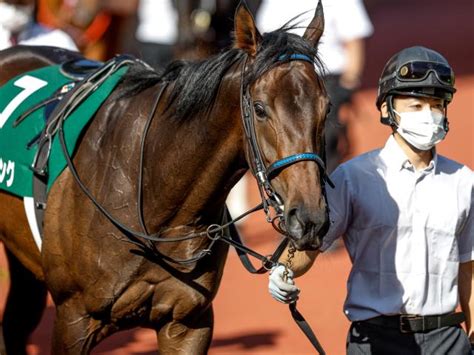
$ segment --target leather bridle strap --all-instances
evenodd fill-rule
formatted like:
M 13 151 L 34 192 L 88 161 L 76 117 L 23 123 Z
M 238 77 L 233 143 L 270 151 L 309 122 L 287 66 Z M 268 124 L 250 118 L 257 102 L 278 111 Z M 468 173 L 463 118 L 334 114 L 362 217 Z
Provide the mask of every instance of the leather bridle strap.
M 279 259 L 289 242 L 288 238 L 284 238 L 280 243 L 274 253 L 266 256 L 261 255 L 246 247 L 242 241 L 239 233 L 234 223 L 228 225 L 231 243 L 226 239 L 224 241 L 230 244 L 234 246 L 242 264 L 249 273 L 256 274 L 261 274 L 265 273 L 271 269 L 272 267 L 277 265 Z M 262 266 L 258 269 L 255 268 L 247 255 L 250 255 L 258 259 L 262 262 Z M 228 220 L 231 219 L 230 213 L 226 207 L 226 216 Z M 243 246 L 245 249 L 238 247 L 239 246 Z

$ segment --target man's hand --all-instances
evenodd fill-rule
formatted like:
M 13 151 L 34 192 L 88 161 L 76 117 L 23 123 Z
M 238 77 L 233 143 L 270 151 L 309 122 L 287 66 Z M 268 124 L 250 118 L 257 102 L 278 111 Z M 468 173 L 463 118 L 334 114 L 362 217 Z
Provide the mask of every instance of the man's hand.
M 286 303 L 286 304 L 295 302 L 298 298 L 300 291 L 295 285 L 293 278 L 293 271 L 289 270 L 288 276 L 287 280 L 284 280 L 284 273 L 286 269 L 284 265 L 277 265 L 270 270 L 269 283 L 269 291 L 272 297 L 276 300 L 282 303 Z

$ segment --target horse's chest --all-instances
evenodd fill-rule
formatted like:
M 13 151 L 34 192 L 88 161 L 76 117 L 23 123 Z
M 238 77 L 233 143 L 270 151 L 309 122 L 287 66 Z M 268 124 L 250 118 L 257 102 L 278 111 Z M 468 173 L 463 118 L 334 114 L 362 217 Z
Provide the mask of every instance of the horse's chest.
M 126 288 L 113 304 L 111 310 L 111 318 L 118 321 L 129 320 L 130 323 L 137 323 L 150 322 L 155 324 L 160 323 L 165 319 L 182 320 L 193 314 L 198 314 L 203 310 L 207 309 L 213 298 L 217 290 L 217 283 L 213 275 L 208 275 L 207 279 L 186 280 L 187 284 L 175 278 L 172 278 L 158 282 L 155 284 L 143 281 L 135 283 Z

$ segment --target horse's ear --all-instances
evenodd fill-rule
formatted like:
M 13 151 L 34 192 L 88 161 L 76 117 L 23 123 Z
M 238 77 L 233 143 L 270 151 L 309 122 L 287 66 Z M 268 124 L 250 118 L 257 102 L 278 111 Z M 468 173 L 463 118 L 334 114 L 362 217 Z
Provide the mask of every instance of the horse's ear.
M 241 1 L 237 7 L 234 19 L 234 34 L 235 38 L 234 43 L 234 47 L 239 48 L 247 52 L 250 56 L 254 57 L 257 52 L 257 47 L 261 40 L 261 36 L 259 32 L 256 27 L 254 19 L 252 15 L 245 2 L 246 1 Z
M 303 38 L 309 42 L 312 46 L 316 47 L 317 44 L 324 31 L 324 16 L 322 4 L 322 0 L 319 0 L 314 16 L 307 28 L 303 36 Z

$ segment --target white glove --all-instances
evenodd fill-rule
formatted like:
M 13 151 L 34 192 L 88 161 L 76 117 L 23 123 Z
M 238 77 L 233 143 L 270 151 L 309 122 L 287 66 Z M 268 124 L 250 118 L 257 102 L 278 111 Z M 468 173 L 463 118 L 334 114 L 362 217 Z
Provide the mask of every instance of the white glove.
M 286 269 L 284 265 L 277 265 L 272 268 L 270 272 L 269 279 L 269 292 L 274 299 L 282 303 L 294 303 L 298 298 L 300 291 L 295 285 L 295 283 L 293 279 L 294 273 L 289 269 L 288 279 L 285 281 L 283 276 Z

